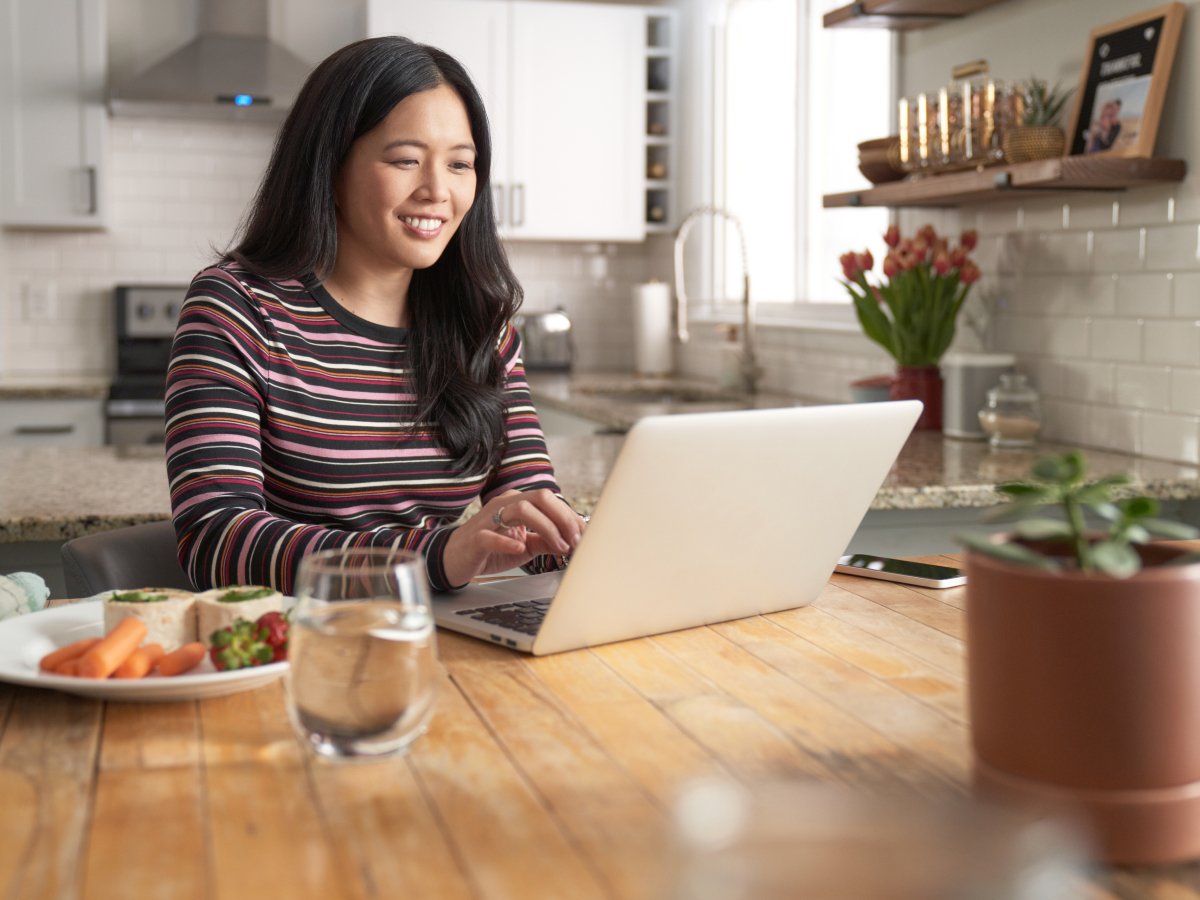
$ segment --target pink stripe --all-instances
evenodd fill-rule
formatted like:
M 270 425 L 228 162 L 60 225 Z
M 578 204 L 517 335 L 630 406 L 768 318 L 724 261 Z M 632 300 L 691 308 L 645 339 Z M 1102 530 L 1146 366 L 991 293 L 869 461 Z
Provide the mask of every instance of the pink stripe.
M 349 450 L 331 446 L 314 447 L 296 442 L 276 439 L 271 442 L 276 449 L 290 451 L 301 456 L 324 459 L 346 458 L 351 459 L 375 459 L 384 460 L 402 458 L 420 458 L 439 459 L 446 457 L 446 452 L 435 448 L 417 449 L 400 449 L 386 448 L 355 450 Z M 370 440 L 378 440 L 378 436 L 371 436 Z

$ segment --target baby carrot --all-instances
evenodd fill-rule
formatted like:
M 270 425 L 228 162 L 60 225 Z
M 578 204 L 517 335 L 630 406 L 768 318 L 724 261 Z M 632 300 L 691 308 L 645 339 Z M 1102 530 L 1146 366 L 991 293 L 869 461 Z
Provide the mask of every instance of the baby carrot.
M 126 679 L 132 679 L 141 678 L 148 674 L 155 664 L 164 654 L 164 649 L 160 643 L 150 643 L 137 648 L 130 655 L 112 674 L 111 678 Z
M 79 668 L 80 658 L 73 658 L 60 663 L 54 671 L 55 674 L 64 676 L 75 677 L 79 675 Z
M 159 674 L 165 676 L 173 676 L 187 672 L 199 664 L 205 656 L 205 645 L 200 642 L 193 642 L 184 645 L 159 659 L 156 667 Z
M 87 651 L 100 642 L 101 638 L 93 637 L 82 639 L 51 652 L 42 658 L 39 663 L 40 670 L 48 672 L 54 671 L 60 664 L 81 656 Z
M 91 678 L 107 678 L 138 646 L 147 633 L 147 627 L 141 620 L 130 617 L 122 620 L 98 643 L 84 654 L 79 665 L 79 676 Z

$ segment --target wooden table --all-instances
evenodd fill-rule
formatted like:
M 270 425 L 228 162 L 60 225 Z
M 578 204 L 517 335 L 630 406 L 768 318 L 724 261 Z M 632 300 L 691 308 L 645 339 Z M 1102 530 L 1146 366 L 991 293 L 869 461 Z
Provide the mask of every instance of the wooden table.
M 309 760 L 289 731 L 280 683 L 225 698 L 174 704 L 108 704 L 47 691 L 0 685 L 0 898 L 362 898 L 668 898 L 672 873 L 670 812 L 680 786 L 695 775 L 718 774 L 749 781 L 765 776 L 803 776 L 863 786 L 901 782 L 965 793 L 970 770 L 963 669 L 963 588 L 936 592 L 836 574 L 817 602 L 806 608 L 544 658 L 531 658 L 449 633 L 438 634 L 445 676 L 433 725 L 403 761 L 338 767 Z M 1200 865 L 1100 871 L 1078 895 L 1091 897 L 1200 897 Z

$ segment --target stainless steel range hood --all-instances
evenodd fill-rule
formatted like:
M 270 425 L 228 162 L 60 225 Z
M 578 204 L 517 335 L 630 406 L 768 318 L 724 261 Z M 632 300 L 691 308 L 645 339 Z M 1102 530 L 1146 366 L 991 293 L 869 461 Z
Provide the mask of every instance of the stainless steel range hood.
M 116 85 L 110 92 L 109 107 L 113 115 L 282 121 L 313 66 L 269 39 L 267 0 L 201 0 L 198 18 L 198 36 L 127 81 Z

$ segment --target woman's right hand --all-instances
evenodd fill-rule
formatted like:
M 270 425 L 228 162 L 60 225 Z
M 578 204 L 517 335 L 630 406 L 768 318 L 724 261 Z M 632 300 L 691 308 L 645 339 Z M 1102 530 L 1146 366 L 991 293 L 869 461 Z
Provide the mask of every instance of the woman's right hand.
M 540 555 L 569 555 L 578 544 L 585 526 L 585 521 L 552 491 L 541 489 L 532 491 L 508 491 L 489 500 L 480 511 L 455 530 L 446 545 L 443 557 L 444 574 L 450 585 L 463 586 L 477 576 L 496 573 L 522 565 Z

